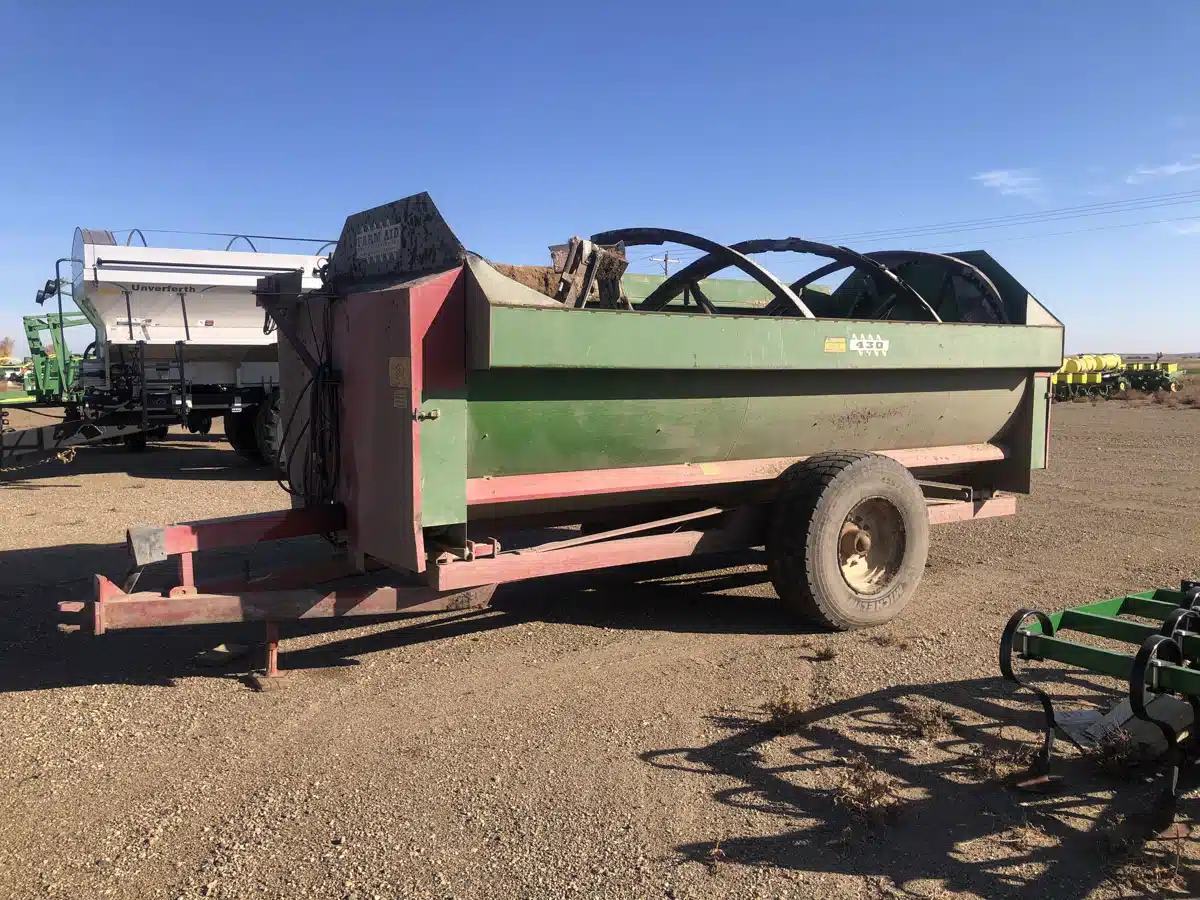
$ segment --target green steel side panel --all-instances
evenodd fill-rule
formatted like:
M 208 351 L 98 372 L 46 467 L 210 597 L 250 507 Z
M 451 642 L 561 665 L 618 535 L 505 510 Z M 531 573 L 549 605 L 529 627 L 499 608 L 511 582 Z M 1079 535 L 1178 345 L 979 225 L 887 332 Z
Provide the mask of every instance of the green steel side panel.
M 1051 378 L 1038 376 L 1033 379 L 1032 387 L 1033 393 L 1031 453 L 1030 460 L 1030 470 L 1046 469 L 1047 457 L 1050 407 L 1049 398 Z
M 728 459 L 749 405 L 748 395 L 763 392 L 773 373 L 730 373 L 751 378 L 732 379 L 743 384 L 731 394 L 732 383 L 715 384 L 711 373 L 657 373 L 603 372 L 582 370 L 497 370 L 468 373 L 470 424 L 468 477 L 476 477 L 668 464 Z
M 883 376 L 869 371 L 637 371 L 493 369 L 469 372 L 468 477 L 476 477 L 810 455 L 839 447 L 885 450 L 1004 441 L 1024 394 L 1025 373 L 998 369 L 933 372 L 892 371 Z
M 700 280 L 700 287 L 706 297 L 716 306 L 727 309 L 733 308 L 762 309 L 773 299 L 773 295 L 759 283 L 748 278 L 708 278 Z M 667 279 L 661 275 L 628 273 L 622 276 L 622 288 L 627 298 L 635 305 L 645 299 Z M 801 298 L 816 314 L 821 315 L 830 299 L 830 287 L 816 283 L 803 289 Z M 682 295 L 673 300 L 668 308 L 678 310 L 684 309 Z
M 592 309 L 564 309 L 492 305 L 487 364 L 492 368 L 729 370 L 826 369 L 981 369 L 988 368 L 1056 370 L 1061 364 L 1062 328 L 940 323 L 889 322 L 676 313 L 649 313 Z
M 765 307 L 774 296 L 764 287 L 756 281 L 748 279 L 732 279 L 710 278 L 700 281 L 701 289 L 709 300 L 717 306 Z M 621 280 L 622 288 L 631 302 L 638 303 L 647 297 L 666 280 L 663 275 L 635 274 L 624 274 Z M 676 299 L 675 304 L 680 305 L 682 300 Z
M 461 393 L 457 396 L 442 396 L 426 397 L 420 407 L 420 413 L 427 415 L 436 409 L 437 419 L 423 419 L 420 424 L 421 489 L 421 520 L 424 527 L 454 524 L 467 521 L 466 502 L 466 477 L 468 448 L 467 437 L 468 407 L 466 398 Z
M 731 459 L 807 455 L 845 446 L 874 450 L 981 443 L 999 439 L 1020 405 L 1024 384 L 1021 373 L 1002 370 L 988 370 L 971 373 L 945 373 L 931 383 L 919 373 L 899 371 L 888 373 L 885 380 L 868 373 L 779 373 L 794 385 L 789 392 L 749 398 L 746 414 L 727 457 Z M 731 373 L 720 373 L 717 378 L 728 378 Z M 1019 455 L 1021 448 L 1009 447 Z

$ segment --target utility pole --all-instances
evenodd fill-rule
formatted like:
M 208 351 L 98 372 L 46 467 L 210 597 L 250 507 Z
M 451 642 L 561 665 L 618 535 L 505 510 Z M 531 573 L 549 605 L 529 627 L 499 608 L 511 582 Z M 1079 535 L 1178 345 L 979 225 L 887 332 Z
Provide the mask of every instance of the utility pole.
M 669 278 L 669 265 L 672 263 L 678 263 L 682 260 L 671 258 L 668 252 L 664 251 L 663 257 L 650 257 L 650 261 L 661 262 L 663 265 L 664 276 Z

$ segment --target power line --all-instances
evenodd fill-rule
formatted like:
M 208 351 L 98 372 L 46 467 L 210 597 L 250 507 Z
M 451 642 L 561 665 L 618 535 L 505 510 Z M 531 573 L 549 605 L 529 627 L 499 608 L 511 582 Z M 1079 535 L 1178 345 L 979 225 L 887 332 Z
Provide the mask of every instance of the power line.
M 849 233 L 827 236 L 819 239 L 826 241 L 873 240 L 946 233 L 955 233 L 982 229 L 1039 223 L 1043 221 L 1054 221 L 1200 202 L 1200 190 L 1191 190 L 1147 197 L 1051 209 L 1018 214 L 935 224 Z
M 1117 229 L 1184 222 L 1200 222 L 1200 215 L 1179 217 L 1164 218 L 1123 223 L 1117 223 L 1080 229 L 1072 229 L 1054 232 L 1043 232 L 992 239 L 988 243 L 997 243 L 1065 236 Z M 921 248 L 913 248 L 925 251 L 952 251 L 961 247 L 946 247 L 946 245 L 931 245 Z M 706 255 L 701 251 L 691 251 L 697 254 L 696 258 Z M 691 260 L 672 260 L 673 262 L 692 261 Z
M 1200 216 L 1187 216 L 1126 223 L 1119 223 L 1088 228 L 1054 232 L 1023 235 L 993 239 L 989 243 L 1007 242 L 1087 233 L 1115 229 L 1190 221 L 1200 221 Z M 929 250 L 934 248 L 923 248 Z
M 1200 190 L 1192 190 L 1132 199 L 1074 206 L 1021 214 L 914 227 L 906 229 L 885 229 L 829 236 L 818 239 L 826 242 L 845 241 L 850 239 L 895 240 L 905 238 L 928 238 L 997 228 L 1039 224 L 1046 222 L 1066 221 L 1094 216 L 1163 208 L 1200 202 Z M 1003 238 L 989 238 L 990 243 L 1087 233 L 1112 229 L 1197 220 L 1197 215 L 1141 221 L 1054 232 L 1046 232 Z M 683 248 L 671 262 L 690 262 L 707 254 L 693 248 Z M 662 261 L 660 257 L 646 256 L 634 261 Z

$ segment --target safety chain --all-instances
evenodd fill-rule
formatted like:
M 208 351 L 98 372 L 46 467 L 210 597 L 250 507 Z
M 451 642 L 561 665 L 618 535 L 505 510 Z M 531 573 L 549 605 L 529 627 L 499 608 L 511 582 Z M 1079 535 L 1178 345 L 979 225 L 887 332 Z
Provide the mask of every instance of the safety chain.
M 29 463 L 18 464 L 13 466 L 0 466 L 0 474 L 27 470 L 55 460 L 64 464 L 68 464 L 76 458 L 77 448 L 71 447 L 43 457 Z

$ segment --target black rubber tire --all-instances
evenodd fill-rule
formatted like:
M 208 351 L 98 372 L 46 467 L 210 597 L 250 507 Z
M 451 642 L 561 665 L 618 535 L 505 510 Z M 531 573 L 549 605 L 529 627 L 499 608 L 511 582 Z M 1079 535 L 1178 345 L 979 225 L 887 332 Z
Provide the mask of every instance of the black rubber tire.
M 781 474 L 766 544 L 769 575 L 780 598 L 806 621 L 833 630 L 850 630 L 882 625 L 899 615 L 910 602 L 922 576 L 929 549 L 929 522 L 925 500 L 917 482 L 902 465 L 887 457 L 859 451 L 833 451 L 800 462 Z M 888 585 L 878 594 L 862 595 L 853 590 L 842 574 L 837 551 L 845 519 L 861 501 L 881 497 L 898 510 L 904 529 L 904 546 L 896 574 Z
M 126 451 L 135 453 L 144 452 L 147 448 L 147 444 L 148 436 L 146 432 L 140 432 L 124 436 L 121 440 Z
M 281 442 L 282 436 L 282 425 L 280 409 L 280 395 L 277 389 L 271 391 L 259 406 L 255 420 L 255 438 L 260 457 L 280 475 L 284 474 L 286 469 L 282 454 Z
M 199 413 L 193 411 L 188 413 L 185 424 L 189 432 L 194 434 L 207 435 L 211 430 L 213 416 L 207 414 Z
M 246 458 L 261 462 L 262 458 L 257 439 L 257 428 L 258 404 L 237 411 L 224 413 L 224 419 L 226 439 L 237 453 Z

